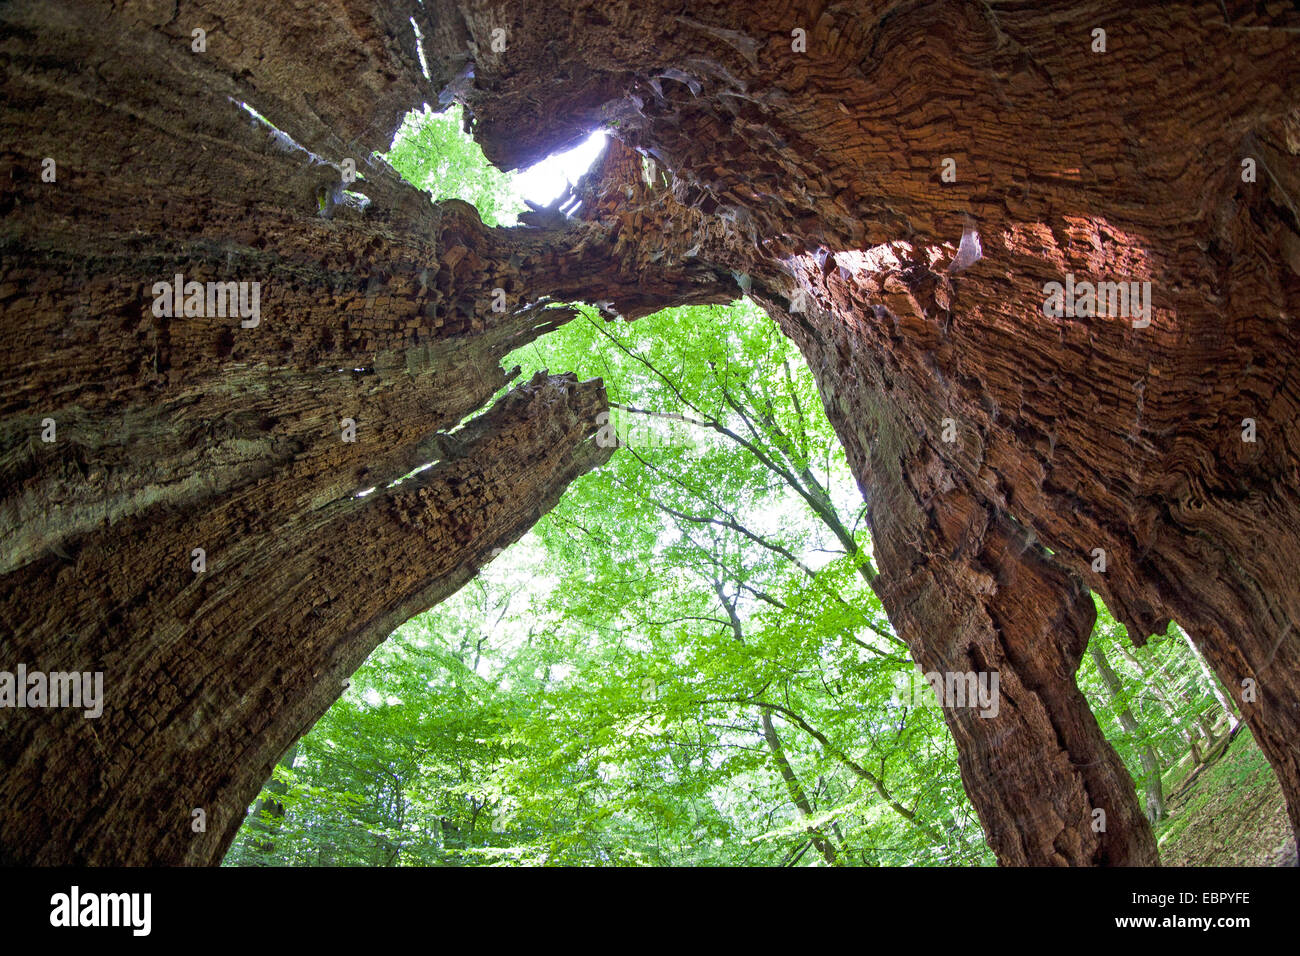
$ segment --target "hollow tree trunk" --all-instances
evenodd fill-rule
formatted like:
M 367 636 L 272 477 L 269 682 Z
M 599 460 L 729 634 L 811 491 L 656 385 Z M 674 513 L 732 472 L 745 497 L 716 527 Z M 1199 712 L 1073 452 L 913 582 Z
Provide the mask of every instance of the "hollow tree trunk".
M 419 84 L 414 51 L 389 42 L 388 5 L 365 8 L 374 18 L 312 25 L 313 41 L 361 51 L 345 68 L 325 60 L 313 69 L 341 87 L 308 108 L 272 77 L 287 51 L 257 67 L 226 64 L 215 28 L 206 54 L 191 53 L 187 22 L 155 28 L 93 4 L 9 4 L 0 35 L 5 111 L 1 296 L 8 347 L 0 358 L 0 421 L 2 669 L 103 672 L 104 715 L 90 720 L 65 710 L 3 710 L 0 740 L 0 859 L 25 863 L 217 863 L 274 762 L 340 694 L 344 680 L 397 624 L 455 591 L 496 551 L 521 536 L 573 479 L 608 456 L 591 439 L 605 402 L 601 383 L 540 375 L 451 433 L 507 383 L 499 357 L 571 315 L 544 307 L 546 294 L 572 298 L 587 283 L 627 289 L 632 302 L 655 284 L 623 279 L 600 226 L 571 230 L 561 239 L 486 227 L 465 203 L 434 205 L 379 166 L 358 162 L 371 209 L 319 217 L 315 188 L 340 175 L 239 109 L 264 82 L 280 89 L 278 125 L 315 150 L 347 140 L 359 158 L 382 146 Z M 260 321 L 245 329 L 239 317 L 155 314 L 153 284 L 177 273 L 187 280 L 260 281 Z M 348 84 L 371 88 L 386 76 L 384 97 L 347 111 Z M 247 15 L 248 41 L 291 43 Z M 494 287 L 506 290 L 509 310 L 491 312 Z M 56 159 L 54 182 L 40 178 L 45 156 Z M 53 442 L 41 441 L 44 418 L 54 420 Z M 391 488 L 420 464 L 437 465 Z
M 1234 698 L 1276 772 L 1300 830 L 1300 497 L 1296 311 L 1300 304 L 1300 143 L 1294 14 L 1229 3 L 712 3 L 499 3 L 346 0 L 287 10 L 242 2 L 120 5 L 58 1 L 7 5 L 0 37 L 4 132 L 0 296 L 9 351 L 0 356 L 0 537 L 11 659 L 72 665 L 110 660 L 126 707 L 100 722 L 105 771 L 76 770 L 68 788 L 39 761 L 58 719 L 28 714 L 7 747 L 0 843 L 15 860 L 215 860 L 223 838 L 112 844 L 107 826 L 164 827 L 203 800 L 226 828 L 288 744 L 325 705 L 378 624 L 437 597 L 496 540 L 505 541 L 594 457 L 583 437 L 601 401 L 594 390 L 563 379 L 532 383 L 490 423 L 517 441 L 503 466 L 521 482 L 496 500 L 488 536 L 442 531 L 417 571 L 397 564 L 404 488 L 355 502 L 347 496 L 443 454 L 441 432 L 481 406 L 503 383 L 498 357 L 566 314 L 544 309 L 545 297 L 596 300 L 625 315 L 750 291 L 803 349 L 869 505 L 883 604 L 924 670 L 1000 673 L 998 714 L 948 706 L 966 787 L 1002 863 L 1154 863 L 1156 847 L 1129 778 L 1074 685 L 1098 590 L 1137 642 L 1178 618 Z M 631 150 L 616 150 L 585 188 L 580 220 L 552 230 L 487 230 L 464 204 L 430 205 L 373 162 L 403 111 L 443 92 L 466 103 L 488 157 L 507 167 L 534 161 L 604 124 L 672 174 L 670 189 L 642 181 Z M 263 281 L 262 325 L 151 316 L 144 289 L 172 276 Z M 1151 281 L 1152 318 L 1045 316 L 1044 284 L 1083 279 Z M 306 606 L 340 607 L 343 619 L 287 649 L 282 638 Z M 370 208 L 329 208 L 343 159 L 355 159 Z M 334 531 L 369 507 L 386 550 L 340 541 Z M 191 549 L 214 541 L 224 569 L 194 584 L 184 565 Z M 471 474 L 442 472 L 436 496 L 474 495 Z M 188 794 L 177 794 L 173 766 L 179 753 L 199 762 Z M 249 102 L 304 149 L 252 122 L 234 103 Z M 107 796 L 130 758 L 134 781 L 115 810 Z M 983 248 L 952 262 L 968 218 Z M 47 751 L 63 773 L 80 753 L 65 739 Z M 292 675 L 282 695 L 243 705 L 275 682 L 277 667 Z M 342 417 L 361 423 L 355 444 L 337 440 Z M 493 289 L 505 289 L 512 310 L 489 312 Z M 59 423 L 54 445 L 37 439 L 45 417 Z M 42 159 L 57 159 L 58 183 L 41 182 Z M 225 745 L 186 751 L 186 733 Z M 19 821 L 13 800 L 45 808 Z M 424 38 L 425 80 L 411 20 Z
M 1003 667 L 1003 687 L 1029 690 L 1007 704 L 1018 729 L 949 712 L 971 795 L 1002 862 L 1154 862 L 1154 843 L 1124 774 L 1072 686 L 1088 619 L 1080 582 L 1098 590 L 1139 643 L 1177 617 L 1242 706 L 1300 824 L 1300 598 L 1292 571 L 1300 552 L 1295 311 L 1300 302 L 1300 173 L 1294 60 L 1300 41 L 1294 11 L 1218 4 L 1120 4 L 714 5 L 694 16 L 652 2 L 610 17 L 581 2 L 555 4 L 536 14 L 479 10 L 462 16 L 479 49 L 473 82 L 458 91 L 476 115 L 476 134 L 493 160 L 517 167 L 612 118 L 621 137 L 672 170 L 680 210 L 663 210 L 669 251 L 685 235 L 703 258 L 726 264 L 801 345 L 869 503 L 887 610 L 923 666 Z M 1150 281 L 1151 324 L 1135 327 L 1131 316 L 1046 317 L 1044 285 L 1071 273 L 1089 281 Z M 968 216 L 983 246 L 949 271 Z M 1096 803 L 1110 806 L 1110 833 L 1090 834 L 1085 822 Z M 492 26 L 512 27 L 506 51 L 486 53 Z M 1033 753 L 1063 766 L 1035 780 Z M 574 23 L 582 41 L 552 43 Z

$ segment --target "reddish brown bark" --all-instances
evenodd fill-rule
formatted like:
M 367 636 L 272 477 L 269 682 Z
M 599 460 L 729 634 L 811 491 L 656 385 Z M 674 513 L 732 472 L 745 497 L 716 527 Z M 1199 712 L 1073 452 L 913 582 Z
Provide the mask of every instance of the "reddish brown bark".
M 362 553 L 339 554 L 326 515 L 366 507 L 397 555 L 411 529 L 392 510 L 404 491 L 350 505 L 349 493 L 393 480 L 446 445 L 437 435 L 482 406 L 504 382 L 497 359 L 566 314 L 543 310 L 549 299 L 606 300 L 625 316 L 750 290 L 803 349 L 868 502 L 884 605 L 923 669 L 1000 672 L 999 715 L 949 707 L 965 783 L 1002 863 L 1154 863 L 1155 847 L 1131 782 L 1073 683 L 1093 617 L 1086 586 L 1100 592 L 1137 641 L 1177 618 L 1232 693 L 1276 772 L 1300 830 L 1300 497 L 1296 310 L 1300 303 L 1298 26 L 1283 5 L 1083 3 L 747 4 L 366 2 L 322 3 L 314 15 L 241 3 L 12 3 L 0 34 L 4 127 L 0 299 L 9 351 L 0 356 L 0 556 L 11 651 L 68 664 L 109 652 L 129 676 L 131 711 L 163 717 L 160 730 L 114 730 L 103 766 L 125 768 L 133 746 L 151 748 L 128 785 L 109 768 L 80 796 L 39 769 L 43 751 L 69 769 L 86 749 L 35 717 L 6 739 L 6 795 L 47 802 L 36 824 L 0 810 L 2 843 L 11 859 L 213 861 L 268 768 L 336 692 L 337 678 L 389 622 L 446 592 L 488 540 L 446 529 L 409 580 L 365 577 L 375 598 L 343 600 Z M 586 188 L 581 220 L 553 230 L 488 230 L 464 204 L 431 205 L 367 157 L 385 147 L 402 112 L 445 91 L 466 103 L 488 156 L 507 167 L 529 163 L 604 124 L 671 173 L 671 188 L 642 182 L 634 153 L 616 150 Z M 583 440 L 600 402 L 592 385 L 536 381 L 486 421 L 480 452 L 509 432 L 522 450 L 505 465 L 523 484 L 494 501 L 493 535 L 506 541 L 592 459 Z M 189 278 L 263 281 L 263 325 L 151 316 L 143 289 L 180 270 Z M 1046 318 L 1043 284 L 1078 278 L 1152 282 L 1151 326 L 1114 317 Z M 281 553 L 294 575 L 260 597 L 219 582 L 163 587 L 200 536 L 221 540 L 236 576 Z M 315 202 L 355 157 L 371 207 L 319 218 Z M 211 838 L 185 843 L 165 828 L 203 799 L 219 809 Z M 287 627 L 319 606 L 343 608 L 346 623 L 307 627 L 285 665 Z M 276 666 L 289 669 L 296 689 L 249 709 L 234 688 L 274 686 Z M 324 162 L 274 139 L 230 101 L 247 101 Z M 968 218 L 980 235 L 982 260 L 948 270 Z M 198 761 L 196 798 L 176 793 L 176 755 Z M 111 827 L 150 827 L 137 852 L 106 840 Z M 188 652 L 196 644 L 247 649 L 253 664 Z M 440 500 L 476 493 L 433 472 Z M 432 79 L 422 77 L 410 17 L 418 23 Z M 354 445 L 338 441 L 339 418 L 362 422 Z M 490 313 L 491 289 L 505 288 L 513 311 Z M 35 439 L 46 416 L 60 423 L 54 446 Z M 40 182 L 43 157 L 59 160 L 58 185 Z M 205 54 L 190 50 L 193 27 L 209 29 Z M 1107 30 L 1107 53 L 1092 53 L 1095 28 Z M 1256 160 L 1257 181 L 1242 181 L 1241 159 Z M 1257 441 L 1241 441 L 1243 418 L 1254 419 Z
M 671 168 L 681 208 L 660 217 L 698 227 L 667 229 L 669 254 L 708 233 L 700 255 L 740 273 L 805 351 L 869 503 L 886 608 L 924 667 L 999 667 L 1013 707 L 995 721 L 949 711 L 970 793 L 1002 862 L 1153 862 L 1155 849 L 1127 778 L 1078 695 L 1072 680 L 1092 617 L 1081 584 L 1098 589 L 1139 642 L 1174 617 L 1184 624 L 1237 698 L 1253 680 L 1258 699 L 1243 706 L 1300 826 L 1300 598 L 1292 569 L 1300 553 L 1293 314 L 1300 299 L 1296 91 L 1297 17 L 1282 4 L 1263 12 L 1219 5 L 1025 4 L 712 5 L 686 13 L 669 5 L 606 18 L 590 3 L 551 5 L 499 60 L 482 56 L 468 100 L 489 157 L 518 166 L 602 119 L 617 118 L 620 136 Z M 1070 272 L 1092 281 L 1150 280 L 1155 314 L 1145 329 L 1117 317 L 1047 319 L 1043 285 Z M 960 273 L 947 271 L 968 218 L 979 232 L 984 258 Z M 582 56 L 570 71 L 528 69 L 558 35 Z M 1088 810 L 1108 806 L 1108 832 L 1093 834 Z M 1265 170 L 1253 184 L 1242 181 L 1243 157 Z M 1242 418 L 1255 419 L 1259 441 L 1241 442 Z M 486 36 L 485 14 L 466 17 L 471 35 Z M 1107 572 L 1093 573 L 1094 548 L 1106 550 Z M 792 50 L 793 30 L 806 30 L 807 53 Z M 1107 30 L 1107 52 L 1092 52 L 1097 27 Z M 544 101 L 545 121 L 517 123 Z M 956 182 L 942 178 L 945 157 L 956 160 Z M 944 418 L 956 425 L 956 441 L 942 441 Z
M 0 51 L 4 63 L 3 260 L 0 288 L 6 336 L 0 433 L 2 669 L 103 671 L 105 713 L 95 721 L 67 711 L 3 711 L 0 857 L 20 863 L 209 863 L 218 861 L 274 761 L 342 691 L 342 681 L 397 624 L 463 585 L 492 552 L 522 535 L 571 480 L 608 456 L 592 440 L 604 402 L 602 385 L 553 376 L 521 385 L 454 433 L 508 382 L 499 358 L 572 314 L 546 302 L 619 267 L 596 225 L 546 237 L 521 230 L 488 230 L 463 202 L 434 206 L 379 165 L 361 167 L 371 208 L 320 217 L 315 189 L 340 177 L 252 120 L 228 97 L 249 98 L 252 80 L 222 80 L 217 58 L 175 51 L 169 37 L 90 7 L 33 4 L 8 8 Z M 247 330 L 236 317 L 154 315 L 152 285 L 180 272 L 188 280 L 259 281 L 261 321 Z M 287 109 L 279 124 L 307 143 L 315 113 Z M 388 485 L 435 459 L 441 463 L 390 490 Z M 691 299 L 690 278 L 660 292 Z M 58 162 L 54 183 L 40 179 L 46 155 Z M 496 287 L 507 291 L 508 311 L 490 310 Z M 190 828 L 195 808 L 206 812 L 206 832 Z M 191 570 L 195 548 L 206 551 L 206 571 Z M 40 440 L 46 418 L 56 422 L 55 442 Z M 343 419 L 355 421 L 355 441 L 344 441 Z M 386 131 L 368 133 L 367 148 L 385 141 Z
M 455 591 L 549 508 L 570 481 L 609 456 L 591 438 L 604 397 L 599 383 L 538 376 L 468 425 L 451 458 L 397 486 L 293 515 L 282 484 L 268 482 L 198 512 L 159 509 L 82 538 L 71 561 L 49 556 L 10 573 L 0 613 L 20 628 L 5 644 L 6 657 L 36 670 L 101 670 L 105 685 L 104 716 L 88 721 L 79 712 L 20 710 L 6 713 L 0 800 L 22 811 L 0 814 L 0 839 L 10 859 L 31 863 L 197 863 L 217 861 L 244 819 L 244 811 L 287 744 L 307 730 L 344 689 L 344 681 L 396 626 Z M 195 575 L 178 544 L 208 544 L 207 571 Z M 191 832 L 192 809 L 205 810 L 207 833 Z M 42 620 L 31 615 L 34 594 L 41 595 Z

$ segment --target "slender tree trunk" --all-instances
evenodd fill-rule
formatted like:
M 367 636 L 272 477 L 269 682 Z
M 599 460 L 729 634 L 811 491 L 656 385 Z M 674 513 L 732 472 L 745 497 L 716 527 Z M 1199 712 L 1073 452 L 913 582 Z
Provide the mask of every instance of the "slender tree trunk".
M 1089 652 L 1111 700 L 1121 727 L 1128 734 L 1134 737 L 1143 770 L 1143 777 L 1140 782 L 1144 795 L 1148 818 L 1154 824 L 1165 818 L 1166 814 L 1163 797 L 1160 764 L 1150 744 L 1140 740 L 1142 729 L 1125 700 L 1123 686 L 1118 676 L 1111 667 L 1100 647 L 1093 640 L 1089 646 Z
M 814 816 L 812 807 L 796 775 L 785 754 L 779 737 L 771 720 L 770 708 L 760 706 L 759 711 L 765 743 L 777 766 L 791 800 L 801 818 L 807 821 Z M 734 640 L 744 644 L 743 626 L 737 613 L 734 601 L 727 596 L 723 583 L 715 579 L 713 587 L 728 616 Z M 832 840 L 821 830 L 810 823 L 806 828 L 809 837 L 828 864 L 834 867 L 838 862 L 838 852 Z
M 1172 722 L 1179 720 L 1178 708 L 1170 695 L 1175 693 L 1183 700 L 1184 706 L 1194 713 L 1193 721 L 1199 732 L 1201 740 L 1207 749 L 1214 745 L 1213 728 L 1194 698 L 1183 689 L 1180 683 L 1168 669 L 1158 662 L 1151 667 L 1119 641 L 1114 646 L 1124 658 L 1132 664 L 1140 678 Z M 1183 730 L 1183 735 L 1198 764 L 1202 762 L 1200 746 L 1191 731 Z
M 1228 718 L 1229 734 L 1235 732 L 1240 721 L 1233 703 L 1224 693 L 1215 677 L 1210 671 L 1204 659 L 1190 638 L 1184 631 L 1183 637 L 1187 644 L 1189 652 L 1197 665 L 1202 678 L 1202 685 L 1212 694 Z
M 277 798 L 283 796 L 288 790 L 288 784 L 274 778 L 274 773 L 262 789 L 268 795 L 259 799 L 255 804 L 248 823 L 249 829 L 257 835 L 250 841 L 252 848 L 265 857 L 275 852 L 275 840 L 281 828 L 285 809 L 283 803 Z M 299 743 L 295 742 L 278 762 L 276 767 L 291 768 L 298 753 Z
M 785 755 L 781 742 L 771 719 L 770 710 L 760 709 L 764 739 L 784 782 L 791 801 L 802 819 L 809 822 L 814 816 L 814 811 L 794 771 Z M 838 866 L 838 853 L 833 842 L 819 827 L 808 822 L 806 830 L 810 838 L 829 866 Z

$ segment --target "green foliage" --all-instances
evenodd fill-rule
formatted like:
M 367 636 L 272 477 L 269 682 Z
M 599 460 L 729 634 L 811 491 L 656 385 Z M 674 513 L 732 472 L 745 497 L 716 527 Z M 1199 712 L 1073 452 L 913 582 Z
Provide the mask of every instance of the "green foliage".
M 1153 749 L 1163 773 L 1163 784 L 1166 794 L 1197 767 L 1197 756 L 1204 758 L 1225 732 L 1228 718 L 1215 696 L 1179 625 L 1171 624 L 1163 635 L 1152 636 L 1142 648 L 1133 647 L 1121 626 L 1098 597 L 1094 596 L 1098 616 L 1089 646 L 1099 648 L 1122 683 L 1122 693 L 1116 698 L 1105 686 L 1090 655 L 1084 656 L 1077 678 L 1107 736 L 1136 780 L 1143 778 L 1139 750 L 1146 745 Z M 1118 714 L 1126 707 L 1137 721 L 1139 730 L 1133 733 L 1122 726 Z
M 390 150 L 384 157 L 408 182 L 429 192 L 434 200 L 456 198 L 475 205 L 486 225 L 513 225 L 519 212 L 526 208 L 508 176 L 486 162 L 479 146 L 463 130 L 463 111 L 458 105 L 440 114 L 428 110 L 411 112 L 405 119 Z
M 960 784 L 953 746 L 938 710 L 893 702 L 895 682 L 913 666 L 828 516 L 868 562 L 861 503 L 805 365 L 766 315 L 747 304 L 668 311 L 627 326 L 610 326 L 591 311 L 506 361 L 603 375 L 616 413 L 608 428 L 625 442 L 607 466 L 581 479 L 532 533 L 453 599 L 406 624 L 355 676 L 352 688 L 303 741 L 268 862 L 362 864 L 768 864 L 826 862 L 808 847 L 810 826 L 831 835 L 841 863 L 991 862 Z M 765 707 L 812 816 L 798 811 L 760 722 Z M 246 827 L 231 861 L 252 862 L 266 829 Z

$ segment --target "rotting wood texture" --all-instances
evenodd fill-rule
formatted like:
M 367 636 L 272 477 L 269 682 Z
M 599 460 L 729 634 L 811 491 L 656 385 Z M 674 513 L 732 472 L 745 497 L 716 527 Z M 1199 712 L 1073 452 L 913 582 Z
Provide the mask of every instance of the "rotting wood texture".
M 569 315 L 549 303 L 583 298 L 633 319 L 663 306 L 753 294 L 802 348 L 868 502 L 883 604 L 924 670 L 999 672 L 999 715 L 947 707 L 967 789 L 1001 863 L 1086 865 L 1155 863 L 1156 847 L 1130 779 L 1073 683 L 1100 593 L 1137 642 L 1177 619 L 1231 693 L 1276 772 L 1300 832 L 1300 494 L 1296 309 L 1300 302 L 1299 23 L 1288 4 L 601 2 L 346 1 L 283 9 L 248 3 L 10 3 L 0 26 L 4 126 L 0 297 L 7 348 L 0 356 L 0 533 L 6 663 L 106 671 L 108 705 L 101 721 L 5 714 L 0 850 L 14 862 L 216 862 L 273 762 L 337 694 L 339 680 L 400 617 L 441 598 L 600 457 L 590 446 L 601 390 L 561 378 L 533 380 L 481 416 L 461 458 L 387 490 L 505 384 L 498 358 Z M 529 164 L 605 125 L 621 140 L 583 185 L 580 215 L 556 229 L 487 229 L 464 203 L 431 204 L 368 157 L 386 147 L 403 113 L 444 93 L 465 103 L 487 156 L 505 168 Z M 147 288 L 178 273 L 193 281 L 261 281 L 261 323 L 151 314 Z M 1150 324 L 1126 315 L 1045 315 L 1046 283 L 1150 282 Z M 350 157 L 370 205 L 317 212 Z M 188 554 L 206 545 L 214 567 L 196 581 Z M 189 807 L 209 806 L 209 834 L 191 833 Z M 357 442 L 339 440 L 340 419 L 358 421 Z M 495 315 L 487 303 L 500 287 L 511 310 Z M 58 423 L 55 443 L 39 440 L 45 418 Z M 645 182 L 643 156 L 669 177 Z M 42 181 L 43 159 L 56 160 L 57 182 Z

